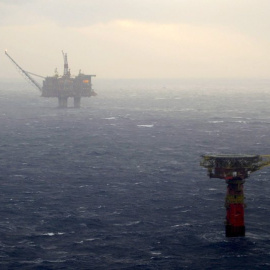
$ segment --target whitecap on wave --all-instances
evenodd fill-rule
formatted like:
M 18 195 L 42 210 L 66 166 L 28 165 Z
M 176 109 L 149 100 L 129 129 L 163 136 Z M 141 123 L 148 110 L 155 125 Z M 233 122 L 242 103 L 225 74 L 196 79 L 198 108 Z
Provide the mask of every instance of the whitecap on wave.
M 58 235 L 62 235 L 65 233 L 61 232 L 53 233 L 54 232 L 49 232 L 41 235 L 46 236 L 51 236 Z
M 236 123 L 247 124 L 247 121 L 241 120 L 237 120 L 239 121 L 232 121 L 232 123 Z
M 172 228 L 181 227 L 191 226 L 191 224 L 189 223 L 185 223 L 181 224 L 178 224 L 171 226 Z
M 203 234 L 201 236 L 202 239 L 207 241 L 208 242 L 214 243 L 217 242 L 222 242 L 226 241 L 225 236 L 223 231 L 221 232 L 211 232 Z
M 224 121 L 222 120 L 217 120 L 215 121 L 208 121 L 208 123 L 212 123 L 215 124 L 220 123 L 224 123 Z
M 140 221 L 132 221 L 134 222 L 129 222 L 121 224 L 114 224 L 114 226 L 129 226 L 136 225 L 142 222 Z
M 138 127 L 142 127 L 151 128 L 155 125 L 151 124 L 149 125 L 137 125 Z
M 117 118 L 115 117 L 109 117 L 107 118 L 103 118 L 101 119 L 108 120 L 115 120 Z
M 247 231 L 245 236 L 246 236 L 247 239 L 254 240 L 267 240 L 269 239 L 269 235 L 268 233 L 264 233 L 260 231 L 258 234 L 252 233 Z
M 158 251 L 151 251 L 150 253 L 153 255 L 157 256 L 162 254 L 162 252 Z

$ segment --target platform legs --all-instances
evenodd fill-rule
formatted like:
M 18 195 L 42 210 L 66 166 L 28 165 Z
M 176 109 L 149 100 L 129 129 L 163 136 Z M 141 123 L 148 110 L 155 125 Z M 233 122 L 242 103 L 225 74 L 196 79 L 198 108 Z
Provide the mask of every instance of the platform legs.
M 68 102 L 68 97 L 58 97 L 58 104 L 59 108 L 67 108 Z
M 61 108 L 67 108 L 68 106 L 68 97 L 58 97 L 58 107 Z M 80 108 L 81 101 L 81 97 L 74 97 L 74 108 Z
M 244 212 L 244 191 L 243 193 L 244 180 L 239 180 L 234 179 L 230 180 L 227 180 L 227 192 L 225 202 L 226 212 L 227 210 L 226 219 L 226 236 L 228 237 L 232 237 L 245 236 Z
M 74 97 L 74 108 L 80 108 L 81 101 L 81 97 Z

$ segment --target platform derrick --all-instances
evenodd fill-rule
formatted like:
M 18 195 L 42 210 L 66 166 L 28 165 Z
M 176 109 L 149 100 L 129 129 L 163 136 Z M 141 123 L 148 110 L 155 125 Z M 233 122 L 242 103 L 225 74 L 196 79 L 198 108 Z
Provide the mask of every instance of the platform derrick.
M 71 76 L 68 64 L 67 54 L 62 51 L 64 63 L 64 71 L 62 76 L 59 76 L 56 69 L 54 76 L 49 76 L 45 77 L 34 74 L 35 73 L 28 72 L 21 68 L 10 55 L 6 51 L 5 53 L 8 57 L 15 65 L 23 76 L 29 80 L 33 85 L 41 91 L 41 97 L 53 97 L 58 98 L 58 104 L 60 108 L 67 108 L 68 102 L 68 98 L 74 98 L 74 108 L 80 108 L 81 98 L 84 97 L 89 97 L 97 95 L 92 88 L 92 77 L 95 77 L 97 75 L 87 75 L 80 73 L 76 76 Z M 42 87 L 35 81 L 31 75 L 40 77 L 44 79 Z
M 201 160 L 200 165 L 207 168 L 209 178 L 217 178 L 226 180 L 227 186 L 227 191 L 225 200 L 226 216 L 226 236 L 228 237 L 245 236 L 244 209 L 245 207 L 244 198 L 244 187 L 245 179 L 249 177 L 251 173 L 255 172 L 265 167 L 270 166 L 270 155 L 204 155 Z

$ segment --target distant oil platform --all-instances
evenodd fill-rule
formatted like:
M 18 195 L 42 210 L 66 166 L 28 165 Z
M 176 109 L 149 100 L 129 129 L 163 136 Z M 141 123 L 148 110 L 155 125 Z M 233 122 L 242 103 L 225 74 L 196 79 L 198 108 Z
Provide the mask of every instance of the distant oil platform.
M 26 71 L 18 65 L 12 57 L 5 51 L 6 56 L 10 59 L 22 75 L 41 92 L 41 97 L 54 97 L 58 98 L 58 102 L 59 108 L 67 108 L 68 104 L 68 98 L 74 98 L 74 108 L 80 108 L 81 98 L 95 96 L 96 94 L 92 88 L 92 77 L 95 77 L 97 75 L 87 75 L 80 73 L 76 76 L 71 76 L 70 71 L 68 64 L 67 54 L 62 51 L 64 62 L 64 71 L 62 76 L 58 75 L 57 68 L 55 71 L 55 75 L 50 77 L 45 77 Z M 40 84 L 34 80 L 32 76 L 36 76 L 44 79 L 42 87 Z
M 265 167 L 270 166 L 270 155 L 204 155 L 201 160 L 200 165 L 208 169 L 208 176 L 211 178 L 216 178 L 225 179 L 227 184 L 227 192 L 225 200 L 225 207 L 227 212 L 225 225 L 226 231 L 226 236 L 229 237 L 245 236 L 244 210 L 245 206 L 244 201 L 244 187 L 245 179 L 249 177 L 251 173 L 258 171 Z

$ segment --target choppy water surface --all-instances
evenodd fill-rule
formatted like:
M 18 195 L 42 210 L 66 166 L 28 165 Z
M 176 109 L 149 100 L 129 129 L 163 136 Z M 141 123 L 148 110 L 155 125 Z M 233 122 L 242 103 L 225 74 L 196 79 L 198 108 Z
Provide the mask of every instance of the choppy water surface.
M 270 81 L 239 82 L 185 81 L 96 81 L 95 88 L 99 95 L 95 98 L 84 99 L 80 110 L 74 109 L 60 110 L 56 108 L 57 100 L 40 98 L 38 92 L 24 83 L 14 84 L 0 83 L 0 101 L 1 141 L 0 164 L 1 168 L 0 211 L 0 269 L 234 269 L 267 269 L 270 265 L 269 211 L 270 203 L 270 168 L 254 173 L 245 185 L 246 204 L 246 237 L 230 239 L 224 237 L 224 199 L 227 185 L 221 180 L 207 178 L 205 169 L 199 167 L 200 155 L 207 153 L 225 153 L 270 154 L 269 138 L 270 130 Z

